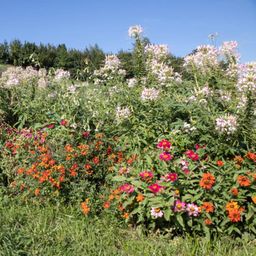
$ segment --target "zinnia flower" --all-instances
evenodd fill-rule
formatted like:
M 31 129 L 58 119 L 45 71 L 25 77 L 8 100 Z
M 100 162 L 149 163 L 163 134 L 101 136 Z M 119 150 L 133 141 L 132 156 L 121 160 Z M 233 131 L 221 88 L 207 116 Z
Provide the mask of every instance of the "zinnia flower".
M 193 161 L 195 161 L 199 160 L 199 155 L 192 150 L 189 150 L 185 152 L 186 156 Z
M 142 180 L 146 181 L 150 181 L 153 177 L 154 176 L 152 172 L 150 171 L 144 171 L 140 173 L 139 176 L 140 176 Z
M 178 174 L 176 173 L 170 173 L 166 175 L 165 176 L 165 180 L 169 182 L 169 181 L 173 182 L 177 181 L 178 177 Z
M 239 209 L 232 209 L 234 210 L 230 210 L 228 213 L 228 216 L 231 222 L 237 222 L 241 221 L 241 213 Z
M 178 200 L 175 202 L 174 211 L 175 212 L 180 212 L 185 211 L 186 205 L 186 203 L 184 202 L 180 202 L 182 201 Z
M 241 187 L 247 187 L 251 185 L 251 183 L 248 177 L 241 175 L 239 175 L 237 179 L 237 181 Z
M 212 220 L 208 219 L 205 219 L 204 222 L 206 225 L 212 225 L 213 221 L 212 223 Z
M 159 157 L 161 161 L 162 160 L 165 161 L 169 161 L 174 157 L 168 152 L 164 152 L 162 153 L 161 153 Z
M 233 188 L 231 189 L 231 193 L 233 196 L 237 196 L 239 192 L 237 188 Z
M 134 187 L 130 184 L 127 183 L 119 187 L 119 190 L 122 192 L 129 194 L 134 192 Z
M 203 209 L 208 213 L 213 213 L 214 211 L 214 205 L 210 202 L 204 202 L 202 206 L 200 207 Z
M 199 215 L 199 210 L 198 206 L 193 203 L 189 203 L 191 204 L 187 204 L 186 210 L 189 216 L 193 216 L 195 217 Z
M 157 148 L 161 149 L 166 150 L 171 148 L 171 144 L 168 140 L 164 139 L 162 140 L 157 144 Z
M 163 213 L 160 208 L 152 208 L 151 211 L 151 215 L 156 218 L 162 217 L 163 215 Z
M 235 209 L 239 209 L 239 206 L 237 202 L 233 201 L 229 202 L 226 204 L 226 211 L 230 212 L 231 211 Z
M 215 177 L 210 173 L 204 173 L 202 179 L 200 181 L 199 185 L 203 188 L 209 190 L 211 189 L 215 182 Z
M 150 189 L 151 193 L 152 192 L 155 194 L 159 192 L 163 189 L 163 187 L 156 183 L 154 184 L 153 184 L 147 187 Z
M 141 193 L 137 195 L 136 200 L 138 202 L 142 202 L 144 199 L 145 198 L 143 194 L 141 194 Z

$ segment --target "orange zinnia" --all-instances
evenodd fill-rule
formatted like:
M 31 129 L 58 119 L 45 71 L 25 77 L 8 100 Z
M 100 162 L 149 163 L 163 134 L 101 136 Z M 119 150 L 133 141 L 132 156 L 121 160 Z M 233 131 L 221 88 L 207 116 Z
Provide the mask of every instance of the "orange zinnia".
M 104 202 L 103 207 L 106 209 L 110 208 L 110 204 L 111 205 L 109 201 L 105 201 L 107 202 Z
M 129 218 L 129 214 L 130 213 L 126 212 L 122 215 L 124 217 L 122 218 L 128 219 Z
M 203 209 L 208 213 L 213 213 L 214 211 L 214 205 L 210 202 L 204 202 L 202 206 L 200 207 Z
M 239 209 L 234 209 L 230 211 L 229 210 L 228 216 L 231 222 L 237 222 L 241 221 L 241 214 Z
M 253 161 L 256 162 L 256 153 L 248 152 L 246 155 L 246 156 L 248 159 Z
M 143 194 L 138 194 L 136 198 L 137 202 L 142 202 L 144 199 L 145 198 Z
M 216 162 L 219 167 L 222 167 L 224 164 L 224 162 L 220 160 L 219 160 Z
M 205 219 L 204 222 L 206 225 L 211 225 L 213 223 L 212 220 L 208 219 Z
M 256 204 L 256 196 L 252 196 L 251 198 L 254 204 Z
M 244 159 L 240 156 L 236 156 L 234 159 L 235 162 L 240 165 L 243 163 Z
M 247 187 L 251 185 L 251 183 L 248 177 L 241 175 L 239 175 L 237 179 L 237 183 L 238 182 L 240 186 L 245 187 Z
M 235 187 L 231 189 L 231 192 L 233 196 L 237 196 L 239 192 L 237 188 L 236 189 Z
M 239 206 L 237 202 L 233 201 L 229 202 L 226 204 L 226 211 L 230 212 L 231 211 L 235 209 L 237 209 L 238 211 L 239 207 Z
M 82 210 L 85 215 L 89 215 L 88 214 L 90 211 L 90 207 L 88 207 L 87 203 L 87 199 L 86 202 L 82 202 L 81 205 Z
M 210 173 L 204 173 L 202 179 L 200 181 L 199 185 L 203 188 L 209 190 L 211 189 L 215 182 L 215 177 Z
M 38 188 L 36 188 L 34 192 L 35 196 L 38 196 L 40 193 L 40 189 Z

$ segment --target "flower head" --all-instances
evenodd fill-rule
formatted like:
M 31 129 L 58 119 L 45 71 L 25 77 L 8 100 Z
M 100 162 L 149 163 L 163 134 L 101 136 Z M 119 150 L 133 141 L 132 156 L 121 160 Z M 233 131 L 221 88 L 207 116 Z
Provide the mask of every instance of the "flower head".
M 178 174 L 176 173 L 168 173 L 170 174 L 166 174 L 164 177 L 167 182 L 170 182 L 168 181 L 173 182 L 177 181 L 178 177 Z
M 171 148 L 171 144 L 168 140 L 164 139 L 162 140 L 157 144 L 157 148 L 161 149 L 166 150 Z
M 209 190 L 210 190 L 215 183 L 215 177 L 210 173 L 204 173 L 202 179 L 200 181 L 199 185 L 203 188 Z
M 195 161 L 199 160 L 199 155 L 192 150 L 189 150 L 185 152 L 186 156 L 193 161 Z
M 120 191 L 125 193 L 130 194 L 134 192 L 134 188 L 131 184 L 127 183 L 122 185 L 119 187 L 119 189 Z
M 208 213 L 213 213 L 214 211 L 214 205 L 210 202 L 204 202 L 201 207 L 203 209 Z
M 159 159 L 165 161 L 169 161 L 174 157 L 168 152 L 164 152 L 159 155 Z
M 144 171 L 139 174 L 139 175 L 142 180 L 146 181 L 150 181 L 153 177 L 154 176 L 152 172 L 150 171 Z
M 193 203 L 188 203 L 190 204 L 187 204 L 186 210 L 189 216 L 193 216 L 195 217 L 199 215 L 199 209 L 197 205 Z
M 179 200 L 178 199 L 175 203 L 174 210 L 174 212 L 181 212 L 185 211 L 186 207 L 186 203 Z
M 161 192 L 163 188 L 163 187 L 156 183 L 153 184 L 149 186 L 148 185 L 149 190 L 155 194 Z
M 245 176 L 241 175 L 240 174 L 237 178 L 237 180 L 238 184 L 242 187 L 247 187 L 251 185 L 251 182 L 249 178 Z
M 156 218 L 162 217 L 163 215 L 163 213 L 160 208 L 151 208 L 151 215 Z
M 139 25 L 135 25 L 130 27 L 129 26 L 128 33 L 129 37 L 135 38 L 139 36 L 143 31 L 143 28 Z

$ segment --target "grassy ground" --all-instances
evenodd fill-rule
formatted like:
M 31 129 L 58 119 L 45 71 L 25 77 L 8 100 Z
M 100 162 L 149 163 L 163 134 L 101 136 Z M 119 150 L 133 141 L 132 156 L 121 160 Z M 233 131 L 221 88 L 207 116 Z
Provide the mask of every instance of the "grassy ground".
M 22 205 L 18 203 L 10 202 L 6 199 L 0 201 L 0 256 L 23 255 L 64 256 L 105 255 L 140 256 L 155 255 L 159 256 L 164 255 L 203 255 L 226 256 L 230 255 L 235 256 L 256 255 L 256 242 L 236 241 L 226 238 L 217 241 L 210 242 L 203 238 L 176 238 L 171 240 L 169 236 L 157 235 L 152 235 L 146 236 L 128 228 L 107 216 L 96 218 L 82 216 L 76 207 L 50 206 L 44 207 L 32 205 Z

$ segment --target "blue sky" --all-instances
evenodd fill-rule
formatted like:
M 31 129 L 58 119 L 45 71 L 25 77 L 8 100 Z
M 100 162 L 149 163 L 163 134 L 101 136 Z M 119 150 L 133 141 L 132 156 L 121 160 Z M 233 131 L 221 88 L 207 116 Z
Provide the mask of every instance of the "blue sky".
M 126 33 L 130 25 L 140 24 L 144 29 L 144 34 L 154 43 L 167 43 L 172 54 L 179 56 L 183 56 L 191 52 L 197 45 L 210 43 L 207 35 L 218 32 L 216 42 L 218 46 L 222 41 L 237 40 L 239 44 L 239 48 L 243 62 L 256 60 L 256 0 L 100 0 L 4 0 L 0 0 L 0 41 L 18 39 L 22 41 L 49 43 L 56 44 L 65 43 L 68 48 L 83 49 L 88 46 L 97 43 L 104 51 L 115 53 L 122 49 L 127 50 L 132 49 L 132 41 Z

